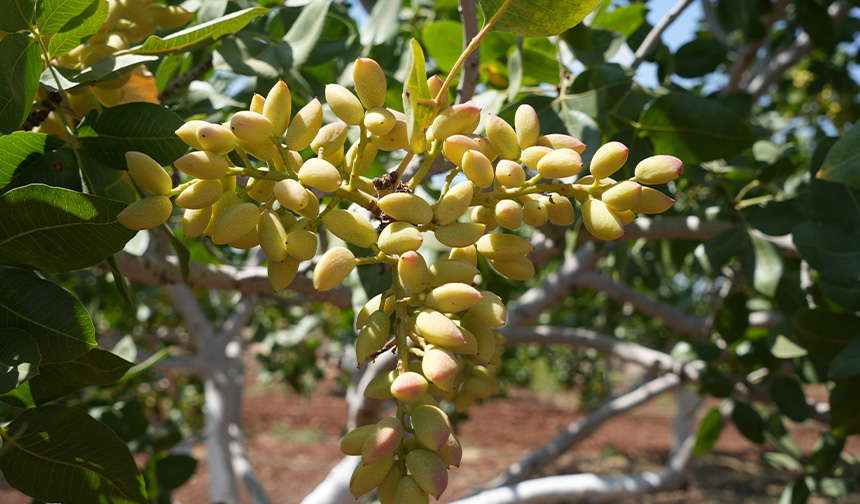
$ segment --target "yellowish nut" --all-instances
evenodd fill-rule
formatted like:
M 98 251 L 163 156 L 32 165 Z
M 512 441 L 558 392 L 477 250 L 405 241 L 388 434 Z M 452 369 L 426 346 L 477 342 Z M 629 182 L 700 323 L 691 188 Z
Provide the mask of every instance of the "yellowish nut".
M 457 222 L 443 226 L 438 226 L 434 233 L 437 240 L 443 244 L 450 247 L 463 247 L 475 244 L 478 239 L 482 236 L 486 228 L 485 224 L 470 222 Z
M 538 138 L 536 145 L 540 146 L 549 147 L 553 149 L 569 148 L 581 154 L 585 151 L 586 145 L 579 140 L 571 136 L 562 134 L 548 134 Z
M 407 222 L 418 225 L 422 225 L 430 223 L 433 217 L 433 211 L 430 205 L 422 198 L 416 194 L 403 192 L 399 193 L 391 193 L 379 199 L 376 203 L 382 211 L 389 216 L 394 219 Z
M 241 140 L 249 142 L 259 142 L 267 140 L 272 136 L 273 130 L 272 122 L 264 115 L 249 111 L 241 111 L 234 114 L 230 121 L 229 126 L 234 135 Z
M 479 187 L 484 188 L 492 186 L 494 181 L 494 169 L 489 159 L 480 151 L 473 150 L 465 152 L 461 161 L 463 171 L 467 178 Z
M 683 170 L 683 164 L 678 158 L 666 155 L 657 155 L 645 159 L 639 162 L 635 169 L 635 178 L 638 182 L 649 185 L 656 185 L 663 184 L 676 179 L 680 176 Z
M 425 305 L 429 308 L 446 313 L 454 313 L 469 309 L 478 303 L 483 297 L 480 291 L 470 285 L 463 283 L 447 283 L 434 288 L 426 298 Z
M 449 259 L 458 259 L 463 260 L 475 267 L 477 267 L 477 251 L 476 246 L 466 246 L 468 247 L 457 248 L 453 248 L 449 254 Z
M 482 236 L 478 241 L 476 245 L 478 251 L 487 259 L 505 261 L 515 260 L 526 255 L 534 249 L 534 246 L 526 239 L 516 235 L 495 233 Z
M 398 119 L 390 131 L 384 135 L 371 135 L 371 142 L 380 150 L 388 152 L 399 150 L 408 150 L 410 146 L 407 128 L 407 123 L 403 120 Z
M 545 196 L 540 199 L 547 209 L 549 220 L 555 224 L 561 226 L 565 226 L 572 225 L 575 221 L 575 211 L 573 205 L 567 197 L 554 193 Z
M 543 156 L 537 164 L 537 170 L 543 178 L 556 179 L 570 177 L 575 175 L 581 170 L 583 163 L 580 155 L 573 150 L 564 148 L 566 149 L 558 149 Z
M 507 316 L 506 308 L 501 298 L 493 292 L 484 290 L 480 292 L 482 298 L 468 309 L 470 314 L 476 318 L 479 322 L 486 326 L 496 328 L 504 326 L 506 322 Z
M 380 485 L 387 475 L 394 463 L 393 453 L 378 461 L 369 465 L 363 465 L 359 464 L 356 468 L 350 480 L 349 488 L 351 493 L 356 499 L 371 491 Z
M 254 93 L 249 108 L 250 111 L 258 114 L 262 114 L 265 107 L 265 97 L 257 93 Z
M 599 180 L 611 176 L 624 165 L 627 160 L 629 151 L 625 145 L 617 141 L 613 141 L 601 146 L 593 155 L 590 166 L 590 171 L 593 177 Z
M 622 222 L 618 214 L 606 206 L 603 201 L 592 199 L 588 199 L 581 205 L 583 222 L 587 230 L 595 237 L 601 240 L 609 241 L 619 238 L 625 234 Z
M 457 326 L 443 314 L 435 310 L 429 309 L 425 309 L 416 316 L 415 323 L 415 327 L 422 336 L 430 342 L 437 345 L 450 347 L 457 346 L 464 344 L 465 340 Z
M 183 235 L 187 238 L 195 238 L 199 236 L 203 233 L 207 226 L 211 217 L 212 211 L 212 206 L 199 209 L 188 209 L 183 213 L 182 224 L 182 229 Z
M 379 136 L 387 135 L 395 126 L 396 119 L 393 113 L 389 110 L 383 107 L 377 107 L 367 111 L 363 119 L 364 126 L 373 134 Z
M 270 261 L 279 262 L 285 261 L 287 256 L 286 246 L 285 246 L 287 235 L 286 231 L 283 226 L 277 213 L 271 210 L 268 210 L 261 215 L 258 225 L 258 235 L 261 248 Z
M 530 199 L 523 204 L 523 222 L 529 226 L 538 227 L 546 224 L 549 218 L 548 211 L 545 204 L 539 199 Z
M 552 148 L 535 145 L 524 149 L 521 155 L 521 162 L 527 167 L 533 170 L 537 171 L 540 160 L 549 153 L 554 152 Z
M 117 215 L 117 219 L 121 224 L 130 229 L 137 230 L 149 229 L 157 227 L 166 222 L 172 212 L 173 206 L 168 197 L 163 195 L 155 195 L 137 201 L 131 204 L 123 210 Z
M 315 256 L 318 246 L 318 238 L 315 232 L 306 229 L 296 228 L 299 226 L 296 226 L 288 231 L 285 246 L 288 254 L 300 260 L 310 260 Z
M 399 255 L 411 250 L 418 250 L 423 243 L 423 237 L 416 227 L 408 223 L 400 221 L 396 221 L 385 227 L 380 234 L 377 243 L 380 250 L 387 254 Z
M 219 179 L 225 175 L 229 167 L 227 160 L 217 154 L 207 151 L 195 151 L 184 155 L 175 161 L 173 166 L 188 175 L 194 178 L 208 180 L 215 180 Z
M 358 58 L 355 63 L 353 71 L 353 76 L 356 92 L 364 108 L 368 110 L 384 106 L 387 89 L 386 79 L 383 71 L 377 62 L 369 58 Z
M 471 181 L 466 181 L 457 184 L 450 188 L 448 192 L 441 198 L 434 212 L 435 218 L 439 225 L 446 225 L 455 222 L 466 210 L 471 204 L 472 197 L 474 193 L 473 185 Z
M 345 209 L 334 209 L 323 216 L 322 220 L 324 225 L 337 237 L 347 242 L 364 248 L 368 248 L 375 243 L 378 237 L 375 228 L 371 222 L 364 216 Z
M 298 173 L 299 179 L 303 185 L 323 191 L 328 192 L 334 192 L 340 187 L 343 180 L 340 173 L 336 167 L 330 163 L 322 159 L 316 158 L 310 158 L 303 164 Z
M 309 202 L 308 190 L 298 181 L 291 179 L 285 179 L 277 182 L 273 189 L 273 193 L 280 204 L 289 210 L 298 211 L 302 210 L 308 206 Z
M 351 251 L 344 247 L 334 247 L 326 252 L 314 268 L 313 279 L 314 288 L 319 291 L 324 291 L 331 290 L 342 282 L 352 271 L 355 267 L 355 257 Z
M 430 77 L 427 81 L 431 96 L 435 99 L 441 91 L 444 84 L 444 81 L 437 75 Z M 450 96 L 447 92 L 442 95 L 441 99 L 441 103 L 440 110 L 446 110 L 450 105 Z
M 519 159 L 521 151 L 515 130 L 504 120 L 493 114 L 488 114 L 486 122 L 486 135 L 490 143 L 500 158 L 504 159 L 515 160 Z
M 395 307 L 396 306 L 394 297 L 390 292 L 386 292 L 377 295 L 370 299 L 358 313 L 356 316 L 355 326 L 358 331 L 365 325 L 371 314 L 378 310 L 382 310 L 389 316 L 394 313 Z
M 500 200 L 495 207 L 495 218 L 499 225 L 507 229 L 516 230 L 521 227 L 523 220 L 523 207 L 519 202 L 512 200 Z
M 182 191 L 175 200 L 175 205 L 188 209 L 200 209 L 209 207 L 219 200 L 223 192 L 220 180 L 199 180 Z
M 373 355 L 381 350 L 389 340 L 391 324 L 388 314 L 382 310 L 378 310 L 370 314 L 360 331 L 355 342 L 357 363 L 362 364 Z
M 225 154 L 235 149 L 237 145 L 237 138 L 230 129 L 219 124 L 206 124 L 200 126 L 196 131 L 198 142 L 204 150 L 211 151 L 220 154 Z
M 426 378 L 417 372 L 410 371 L 397 376 L 391 386 L 391 394 L 400 401 L 407 404 L 413 403 L 423 396 L 426 392 L 428 388 L 428 382 Z
M 515 115 L 515 129 L 520 149 L 524 150 L 536 144 L 539 137 L 540 126 L 537 114 L 533 107 L 527 104 L 522 104 L 517 109 Z
M 212 242 L 215 244 L 226 244 L 234 241 L 255 230 L 260 217 L 259 207 L 253 203 L 241 203 L 226 209 L 215 224 L 212 236 Z
M 486 232 L 490 232 L 496 229 L 499 225 L 495 215 L 495 209 L 482 206 L 479 206 L 472 209 L 471 220 L 476 223 L 484 224 Z
M 345 155 L 345 167 L 350 173 L 354 173 L 359 176 L 366 172 L 373 162 L 378 152 L 378 148 L 374 144 L 370 143 L 366 144 L 362 155 L 359 151 L 360 142 L 356 140 Z
M 468 262 L 460 259 L 442 259 L 433 264 L 429 269 L 429 282 L 431 287 L 437 287 L 444 284 L 456 282 L 467 284 L 471 284 L 479 273 L 479 271 L 475 266 Z
M 266 98 L 261 112 L 272 124 L 272 136 L 279 138 L 283 136 L 290 121 L 292 106 L 291 94 L 287 85 L 283 80 L 279 80 L 270 90 Z
M 455 134 L 462 134 L 471 133 L 474 129 L 472 126 L 476 118 L 480 119 L 481 109 L 471 100 L 465 103 L 452 106 L 441 111 L 436 117 L 428 129 L 427 135 L 438 140 L 443 140 Z
M 160 164 L 147 155 L 140 152 L 130 151 L 125 154 L 130 175 L 142 188 L 154 194 L 165 195 L 172 189 L 172 181 L 169 175 Z
M 337 84 L 327 84 L 325 90 L 326 101 L 334 114 L 345 123 L 349 125 L 360 125 L 365 119 L 365 111 L 359 99 L 351 92 L 346 88 Z
M 222 215 L 230 208 L 240 203 L 241 201 L 235 192 L 229 191 L 231 192 L 224 192 L 216 203 L 212 207 L 211 216 L 209 222 L 204 230 L 203 234 L 210 237 L 213 233 L 215 225 Z
M 411 293 L 419 293 L 424 291 L 429 285 L 429 272 L 426 261 L 422 255 L 415 251 L 408 251 L 401 255 L 398 261 L 398 267 L 397 271 L 402 285 L 406 287 Z
M 517 188 L 521 186 L 525 183 L 525 173 L 521 165 L 513 161 L 503 159 L 498 162 L 496 166 L 496 177 L 503 186 L 510 188 Z
M 462 166 L 462 159 L 465 153 L 472 150 L 477 151 L 481 151 L 481 146 L 473 139 L 464 135 L 459 134 L 453 135 L 446 138 L 443 144 L 443 155 L 451 162 L 458 166 Z
M 287 256 L 284 261 L 269 261 L 268 266 L 268 276 L 270 284 L 275 292 L 281 291 L 290 285 L 295 278 L 301 261 L 291 256 Z
M 288 149 L 296 151 L 300 151 L 306 148 L 316 136 L 322 125 L 323 113 L 319 99 L 315 98 L 300 109 L 290 123 L 285 138 Z
M 174 132 L 180 139 L 192 148 L 196 150 L 204 150 L 197 137 L 197 129 L 202 126 L 212 124 L 202 120 L 192 120 L 182 125 L 182 126 Z
M 531 279 L 535 273 L 534 265 L 528 257 L 523 256 L 516 259 L 510 260 L 491 260 L 490 263 L 495 270 L 502 275 L 510 279 L 520 281 L 525 281 Z
M 671 208 L 675 200 L 655 189 L 648 187 L 643 187 L 638 201 L 632 208 L 633 211 L 647 214 L 656 214 L 664 212 Z
M 643 188 L 640 184 L 630 180 L 626 180 L 614 185 L 604 192 L 600 198 L 608 207 L 617 212 L 621 212 L 632 209 L 639 201 Z

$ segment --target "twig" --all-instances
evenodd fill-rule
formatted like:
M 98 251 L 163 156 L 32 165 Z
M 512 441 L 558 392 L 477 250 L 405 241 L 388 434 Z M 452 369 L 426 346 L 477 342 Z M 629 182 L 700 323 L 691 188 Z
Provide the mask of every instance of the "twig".
M 464 103 L 471 99 L 474 94 L 478 80 L 480 63 L 480 51 L 474 51 L 466 58 L 460 83 L 458 89 L 458 103 Z M 478 35 L 478 26 L 475 0 L 459 0 L 459 9 L 463 30 L 464 50 L 471 39 Z
M 723 29 L 717 17 L 710 0 L 701 0 L 704 17 L 712 34 L 716 40 L 724 44 L 727 42 L 727 35 Z
M 791 0 L 778 0 L 774 5 L 764 24 L 765 33 L 761 39 L 745 46 L 740 52 L 738 59 L 729 72 L 729 82 L 723 90 L 724 93 L 738 91 L 740 83 L 745 72 L 755 59 L 756 55 L 765 42 L 769 37 L 773 24 L 783 16 L 785 9 Z M 708 0 L 703 0 L 703 3 L 709 3 Z
M 175 92 L 190 85 L 194 81 L 201 77 L 213 67 L 213 57 L 210 53 L 208 57 L 195 66 L 190 69 L 186 73 L 171 80 L 164 89 L 158 96 L 158 101 L 162 102 L 168 97 Z
M 631 65 L 631 69 L 636 70 L 641 64 L 656 47 L 660 41 L 662 34 L 668 27 L 673 22 L 679 17 L 682 13 L 694 0 L 680 0 L 658 23 L 648 34 L 636 52 L 634 61 Z

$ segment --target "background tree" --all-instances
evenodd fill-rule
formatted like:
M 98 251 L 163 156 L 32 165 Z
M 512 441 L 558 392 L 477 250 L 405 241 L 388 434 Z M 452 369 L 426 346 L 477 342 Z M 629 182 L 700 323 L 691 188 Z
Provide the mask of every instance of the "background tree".
M 539 273 L 526 283 L 502 279 L 481 259 L 482 286 L 508 302 L 507 345 L 499 370 L 502 378 L 522 382 L 531 376 L 527 356 L 541 356 L 564 382 L 583 383 L 589 413 L 465 501 L 512 502 L 548 497 L 616 495 L 660 491 L 680 486 L 692 458 L 711 449 L 728 421 L 752 441 L 769 447 L 763 461 L 797 474 L 782 494 L 786 502 L 804 502 L 811 492 L 841 498 L 852 492 L 858 474 L 855 459 L 843 453 L 845 438 L 860 431 L 860 405 L 851 394 L 858 384 L 860 277 L 860 167 L 857 163 L 857 14 L 850 1 L 738 1 L 682 0 L 670 8 L 659 2 L 601 2 L 586 20 L 555 37 L 518 37 L 510 24 L 484 34 L 455 77 L 449 98 L 461 104 L 469 100 L 510 123 L 522 103 L 535 108 L 543 133 L 564 133 L 583 140 L 586 170 L 598 145 L 614 140 L 629 146 L 629 159 L 617 178 L 629 178 L 640 159 L 667 153 L 684 161 L 684 176 L 661 187 L 678 201 L 662 216 L 639 216 L 614 243 L 597 240 L 581 225 L 566 229 L 548 224 L 522 233 L 536 248 L 530 255 Z M 426 53 L 426 74 L 446 78 L 499 2 L 415 2 L 388 0 L 356 5 L 316 0 L 303 5 L 225 1 L 177 2 L 13 0 L 0 14 L 0 133 L 0 368 L 4 407 L 0 469 L 8 482 L 29 496 L 54 501 L 166 502 L 193 472 L 197 461 L 174 448 L 196 435 L 206 441 L 211 501 L 238 502 L 240 481 L 254 502 L 269 502 L 247 457 L 239 415 L 243 385 L 242 349 L 253 341 L 266 351 L 259 358 L 272 376 L 309 395 L 320 375 L 320 347 L 352 367 L 353 311 L 391 285 L 391 274 L 377 265 L 360 265 L 341 287 L 318 293 L 304 268 L 285 292 L 274 296 L 259 253 L 176 236 L 169 225 L 135 235 L 115 218 L 141 191 L 126 174 L 125 151 L 143 151 L 166 167 L 188 150 L 174 132 L 189 119 L 223 122 L 284 79 L 297 110 L 325 92 L 328 82 L 351 86 L 355 58 L 374 58 L 389 81 L 385 105 L 401 108 L 403 85 L 416 70 L 413 38 Z M 680 394 L 671 454 L 661 474 L 618 477 L 580 475 L 527 479 L 610 418 L 671 389 Z M 370 379 L 389 370 L 394 360 L 386 356 L 350 375 L 348 427 L 377 422 L 381 405 L 362 394 Z M 357 460 L 348 456 L 306 502 L 353 502 L 347 487 Z M 785 420 L 821 422 L 822 438 L 811 453 L 802 453 L 785 427 Z M 694 39 L 673 50 L 665 31 L 692 7 L 702 11 Z M 619 360 L 645 369 L 638 386 L 618 393 L 604 377 Z M 405 181 L 421 167 L 396 152 L 379 156 L 366 174 L 380 177 L 402 163 Z M 595 5 L 574 1 L 550 3 L 532 19 L 536 26 L 570 6 L 590 11 Z M 693 422 L 705 396 L 724 400 Z M 445 176 L 424 185 L 434 202 Z M 440 155 L 427 176 L 451 170 Z

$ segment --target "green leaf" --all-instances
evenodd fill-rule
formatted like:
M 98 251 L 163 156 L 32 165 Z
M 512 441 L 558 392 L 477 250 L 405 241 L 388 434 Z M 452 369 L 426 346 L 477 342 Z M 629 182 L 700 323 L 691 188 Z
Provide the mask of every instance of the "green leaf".
M 838 438 L 828 432 L 822 432 L 820 438 L 814 447 L 806 465 L 807 472 L 817 475 L 826 475 L 838 460 L 845 444 L 845 438 Z
M 197 48 L 208 45 L 220 38 L 237 32 L 258 16 L 270 12 L 269 8 L 255 7 L 237 11 L 217 19 L 181 30 L 164 38 L 154 35 L 149 37 L 142 45 L 131 48 L 130 53 L 140 54 L 161 55 L 178 52 L 189 52 Z
M 59 273 L 92 266 L 120 250 L 136 233 L 118 222 L 115 217 L 127 205 L 115 201 L 74 191 L 37 184 L 31 184 L 8 192 L 0 197 L 0 215 L 16 215 L 15 219 L 0 219 L 0 264 L 13 265 L 30 265 L 45 271 Z
M 808 354 L 808 351 L 797 343 L 794 337 L 792 324 L 787 320 L 773 327 L 769 333 L 770 351 L 773 356 L 782 359 L 790 359 L 804 356 Z
M 827 154 L 821 167 L 816 174 L 816 178 L 846 185 L 860 189 L 860 129 L 852 128 L 834 144 Z
M 48 45 L 49 55 L 53 58 L 67 53 L 83 42 L 85 38 L 97 32 L 104 23 L 108 13 L 108 4 L 106 0 L 41 0 L 38 5 L 36 17 L 36 23 L 42 35 L 53 35 Z
M 53 405 L 26 410 L 10 423 L 3 434 L 3 450 L 0 454 L 0 469 L 9 484 L 27 495 L 48 502 L 73 502 L 85 504 L 112 503 L 147 503 L 144 481 L 127 446 L 107 427 L 80 410 L 58 405 Z M 34 475 L 51 475 L 47 477 L 34 478 Z
M 732 412 L 732 420 L 739 431 L 752 442 L 759 444 L 764 443 L 763 430 L 763 420 L 757 411 L 751 406 L 745 402 L 736 399 Z
M 108 405 L 91 408 L 89 414 L 113 430 L 120 439 L 127 443 L 138 439 L 145 435 L 149 426 L 149 422 L 140 399 L 133 396 L 126 401 L 115 402 Z
M 2 327 L 0 331 L 0 393 L 4 393 L 14 389 L 39 373 L 39 365 L 41 358 L 37 344 L 25 330 L 11 327 Z
M 16 170 L 11 181 L 0 193 L 1 194 L 29 184 L 44 184 L 78 191 L 82 190 L 81 178 L 73 150 L 65 147 L 48 152 L 27 165 L 25 169 Z
M 782 470 L 794 471 L 798 472 L 802 470 L 803 466 L 796 460 L 792 457 L 786 454 L 777 452 L 766 452 L 762 454 L 762 461 L 771 467 Z
M 860 389 L 860 376 L 854 376 L 850 378 L 834 380 L 834 385 L 831 390 L 829 399 L 830 411 L 830 425 L 833 430 L 833 434 L 839 437 L 844 437 L 848 435 L 860 433 L 860 401 L 857 400 L 857 390 Z
M 0 101 L 0 133 L 8 134 L 18 129 L 23 123 L 31 110 L 34 98 L 39 85 L 39 76 L 42 70 L 41 55 L 37 44 L 34 38 L 28 35 L 19 33 L 9 33 L 0 40 Z
M 426 130 L 431 124 L 435 106 L 428 87 L 423 50 L 415 39 L 411 39 L 411 49 L 407 62 L 408 74 L 403 89 L 403 103 L 407 126 L 407 132 L 412 150 L 416 153 L 423 153 L 426 149 Z
M 32 21 L 34 16 L 36 0 L 6 0 L 4 3 L 5 8 L 0 10 L 0 29 L 9 32 L 15 32 L 31 28 Z
M 812 198 L 812 219 L 822 224 L 846 231 L 860 237 L 860 189 L 843 184 L 815 179 L 810 181 L 810 194 Z
M 724 45 L 717 40 L 697 38 L 680 47 L 675 55 L 675 73 L 681 77 L 688 78 L 693 78 L 702 77 L 716 70 L 718 66 L 722 63 L 726 56 L 727 51 Z
M 622 7 L 617 7 L 609 12 L 604 12 L 596 16 L 591 25 L 592 28 L 601 28 L 607 30 L 611 30 L 620 33 L 626 37 L 630 37 L 644 23 L 647 12 L 647 8 L 645 4 L 636 3 Z
M 156 479 L 160 488 L 175 489 L 180 487 L 188 481 L 193 476 L 197 469 L 198 461 L 190 456 L 173 454 L 160 459 L 156 463 Z
M 849 342 L 847 346 L 838 353 L 831 362 L 829 367 L 828 376 L 833 379 L 847 378 L 853 376 L 860 375 L 860 335 L 857 335 Z
M 797 21 L 807 33 L 814 44 L 819 47 L 825 49 L 832 48 L 836 43 L 835 31 L 833 21 L 828 13 L 828 8 L 820 4 L 815 0 L 798 0 L 794 2 L 797 8 Z
M 790 419 L 796 422 L 801 422 L 807 419 L 811 413 L 811 409 L 807 402 L 803 391 L 798 381 L 794 379 L 786 377 L 777 377 L 771 384 L 770 390 L 771 396 L 774 401 L 783 413 Z
M 61 146 L 63 142 L 56 137 L 44 134 L 20 131 L 16 131 L 10 134 L 0 137 L 0 188 L 5 187 L 12 179 L 16 171 L 25 169 L 28 165 L 44 154 Z
M 110 267 L 111 273 L 118 292 L 127 305 L 134 311 L 136 311 L 136 306 L 130 294 L 128 287 L 128 282 L 117 265 L 114 254 L 105 259 Z
M 114 57 L 110 56 L 83 70 L 51 67 L 42 72 L 40 79 L 41 85 L 51 91 L 57 91 L 61 89 L 65 91 L 90 86 L 100 82 L 111 81 L 128 74 L 144 63 L 157 60 L 156 56 L 127 54 Z
M 798 477 L 788 484 L 788 485 L 781 495 L 778 504 L 804 504 L 807 502 L 810 492 L 804 477 Z
M 447 74 L 452 70 L 462 51 L 463 45 L 463 29 L 461 23 L 448 20 L 441 20 L 424 26 L 422 30 L 422 39 L 423 45 L 427 50 L 429 57 L 433 59 L 441 71 Z
M 167 233 L 168 239 L 177 256 L 184 284 L 188 284 L 190 271 L 189 263 L 191 254 L 190 252 L 183 242 L 178 238 L 170 227 L 163 223 L 161 227 Z
M 822 291 L 827 297 L 837 304 L 851 311 L 860 311 L 860 276 L 856 275 L 852 277 L 837 269 L 829 269 L 821 272 L 819 279 L 819 284 Z
M 88 178 L 90 185 L 90 190 L 93 194 L 114 200 L 121 201 L 129 204 L 137 200 L 137 193 L 128 171 L 111 169 L 92 157 L 87 149 L 83 149 L 79 151 L 85 172 Z
M 38 346 L 43 361 L 61 362 L 77 358 L 96 346 L 94 326 L 84 306 L 72 294 L 56 284 L 46 281 L 18 268 L 0 267 L 0 326 L 16 328 L 26 331 Z
M 280 56 L 286 67 L 291 68 L 298 68 L 306 65 L 322 34 L 331 0 L 314 0 L 304 8 L 283 39 L 287 46 L 281 46 Z M 285 51 L 289 56 L 284 56 Z
M 816 490 L 818 492 L 825 496 L 830 497 L 835 499 L 846 498 L 853 489 L 851 484 L 841 478 L 822 478 L 817 481 Z
M 109 108 L 102 113 L 90 131 L 79 132 L 79 139 L 93 157 L 113 169 L 122 170 L 126 169 L 125 153 L 129 151 L 144 152 L 163 166 L 169 165 L 187 151 L 188 147 L 174 132 L 185 123 L 177 114 L 166 108 L 152 103 L 136 102 Z
M 481 0 L 480 4 L 485 20 L 491 19 L 500 9 L 507 6 L 507 10 L 500 16 L 493 29 L 499 31 L 507 32 L 522 37 L 545 37 L 557 35 L 571 28 L 582 21 L 587 15 L 597 7 L 599 0 L 554 0 Z
M 718 407 L 713 407 L 701 421 L 693 450 L 693 455 L 700 455 L 709 451 L 719 439 L 722 427 L 722 415 Z
M 742 151 L 751 145 L 756 139 L 747 120 L 737 115 L 716 101 L 685 93 L 669 93 L 654 100 L 641 117 L 639 126 L 641 131 L 651 139 L 656 152 L 672 153 L 686 164 L 696 164 L 711 160 L 729 157 Z
M 746 234 L 742 228 L 738 227 L 733 227 L 718 234 L 709 240 L 697 246 L 694 252 L 702 267 L 706 272 L 711 273 L 719 272 L 723 265 L 733 256 L 740 252 L 746 239 Z
M 801 454 L 796 442 L 791 434 L 786 430 L 781 418 L 780 414 L 776 409 L 772 409 L 766 419 L 763 432 L 765 440 L 775 448 L 781 452 L 789 455 L 799 461 Z
M 42 362 L 38 376 L 34 377 L 15 390 L 0 397 L 5 402 L 22 407 L 33 407 L 64 396 L 70 393 L 88 386 L 102 386 L 116 383 L 134 364 L 110 352 L 95 348 L 76 359 L 65 362 Z
M 374 3 L 369 17 L 365 22 L 360 31 L 360 41 L 362 46 L 368 48 L 382 44 L 392 39 L 398 34 L 400 25 L 399 20 L 399 15 L 401 11 L 403 0 L 379 0 Z
M 831 312 L 825 309 L 803 309 L 796 313 L 792 320 L 796 337 L 811 354 L 828 362 L 832 361 L 860 332 L 860 318 L 852 314 Z
M 821 225 L 808 221 L 804 221 L 795 226 L 792 232 L 793 242 L 803 256 L 813 268 L 820 270 L 834 269 L 849 277 L 860 276 L 860 236 L 850 233 L 831 225 Z
M 752 280 L 752 286 L 764 295 L 774 297 L 783 273 L 783 260 L 779 249 L 772 243 L 766 239 L 754 233 L 748 233 L 750 245 L 743 259 L 744 273 L 747 278 Z

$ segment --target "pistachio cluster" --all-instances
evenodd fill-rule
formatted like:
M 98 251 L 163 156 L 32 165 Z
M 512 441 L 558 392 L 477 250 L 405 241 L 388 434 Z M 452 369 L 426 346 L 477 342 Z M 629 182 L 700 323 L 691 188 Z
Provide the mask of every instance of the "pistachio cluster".
M 172 165 L 190 179 L 174 188 L 166 171 L 144 153 L 127 153 L 130 174 L 151 195 L 134 203 L 119 215 L 120 222 L 133 229 L 149 229 L 169 220 L 173 203 L 184 209 L 182 227 L 185 237 L 209 236 L 213 243 L 239 248 L 261 247 L 268 259 L 269 280 L 275 292 L 285 288 L 295 279 L 300 263 L 316 257 L 322 227 L 346 242 L 371 252 L 359 258 L 342 245 L 325 250 L 313 269 L 313 284 L 318 291 L 336 288 L 358 264 L 388 263 L 395 274 L 392 287 L 366 303 L 356 316 L 356 353 L 360 366 L 391 348 L 399 356 L 396 369 L 373 380 L 365 393 L 369 398 L 398 400 L 397 415 L 347 433 L 341 446 L 344 453 L 363 457 L 349 485 L 356 498 L 377 488 L 382 504 L 428 502 L 430 494 L 438 498 L 447 486 L 449 468 L 459 466 L 462 450 L 438 398 L 452 401 L 458 411 L 499 391 L 492 369 L 500 363 L 496 347 L 504 341 L 498 331 L 508 318 L 502 298 L 477 286 L 479 255 L 504 277 L 524 281 L 533 277 L 536 269 L 527 254 L 534 248 L 526 238 L 505 231 L 552 223 L 566 227 L 576 220 L 571 196 L 580 202 L 585 228 L 599 240 L 618 239 L 637 213 L 657 213 L 667 210 L 675 200 L 643 184 L 660 185 L 680 176 L 681 162 L 670 156 L 653 156 L 638 163 L 633 178 L 619 182 L 611 178 L 627 161 L 628 149 L 613 141 L 596 150 L 588 175 L 572 183 L 551 181 L 576 177 L 583 168 L 584 143 L 568 135 L 541 135 L 537 112 L 526 104 L 517 109 L 513 126 L 493 115 L 487 116 L 485 136 L 475 134 L 482 112 L 473 102 L 448 106 L 444 83 L 434 76 L 427 85 L 437 97 L 435 117 L 425 130 L 425 162 L 406 187 L 399 168 L 388 183 L 363 176 L 379 151 L 410 150 L 406 115 L 386 107 L 386 77 L 376 62 L 361 57 L 354 66 L 355 93 L 334 83 L 326 87 L 326 102 L 340 121 L 324 125 L 322 105 L 314 98 L 291 117 L 292 98 L 285 82 L 277 83 L 265 98 L 256 94 L 248 111 L 237 112 L 224 125 L 192 120 L 176 132 L 193 150 Z M 437 201 L 430 202 L 410 190 L 420 184 L 432 160 L 441 154 L 455 165 Z M 431 265 L 420 251 L 426 234 L 430 233 L 451 252 Z M 349 127 L 358 127 L 359 137 L 346 149 Z M 227 153 L 237 151 L 245 166 L 235 167 Z M 351 202 L 368 210 L 362 214 L 341 206 Z M 237 176 L 251 177 L 244 188 L 237 188 Z M 248 154 L 267 165 L 256 169 Z

